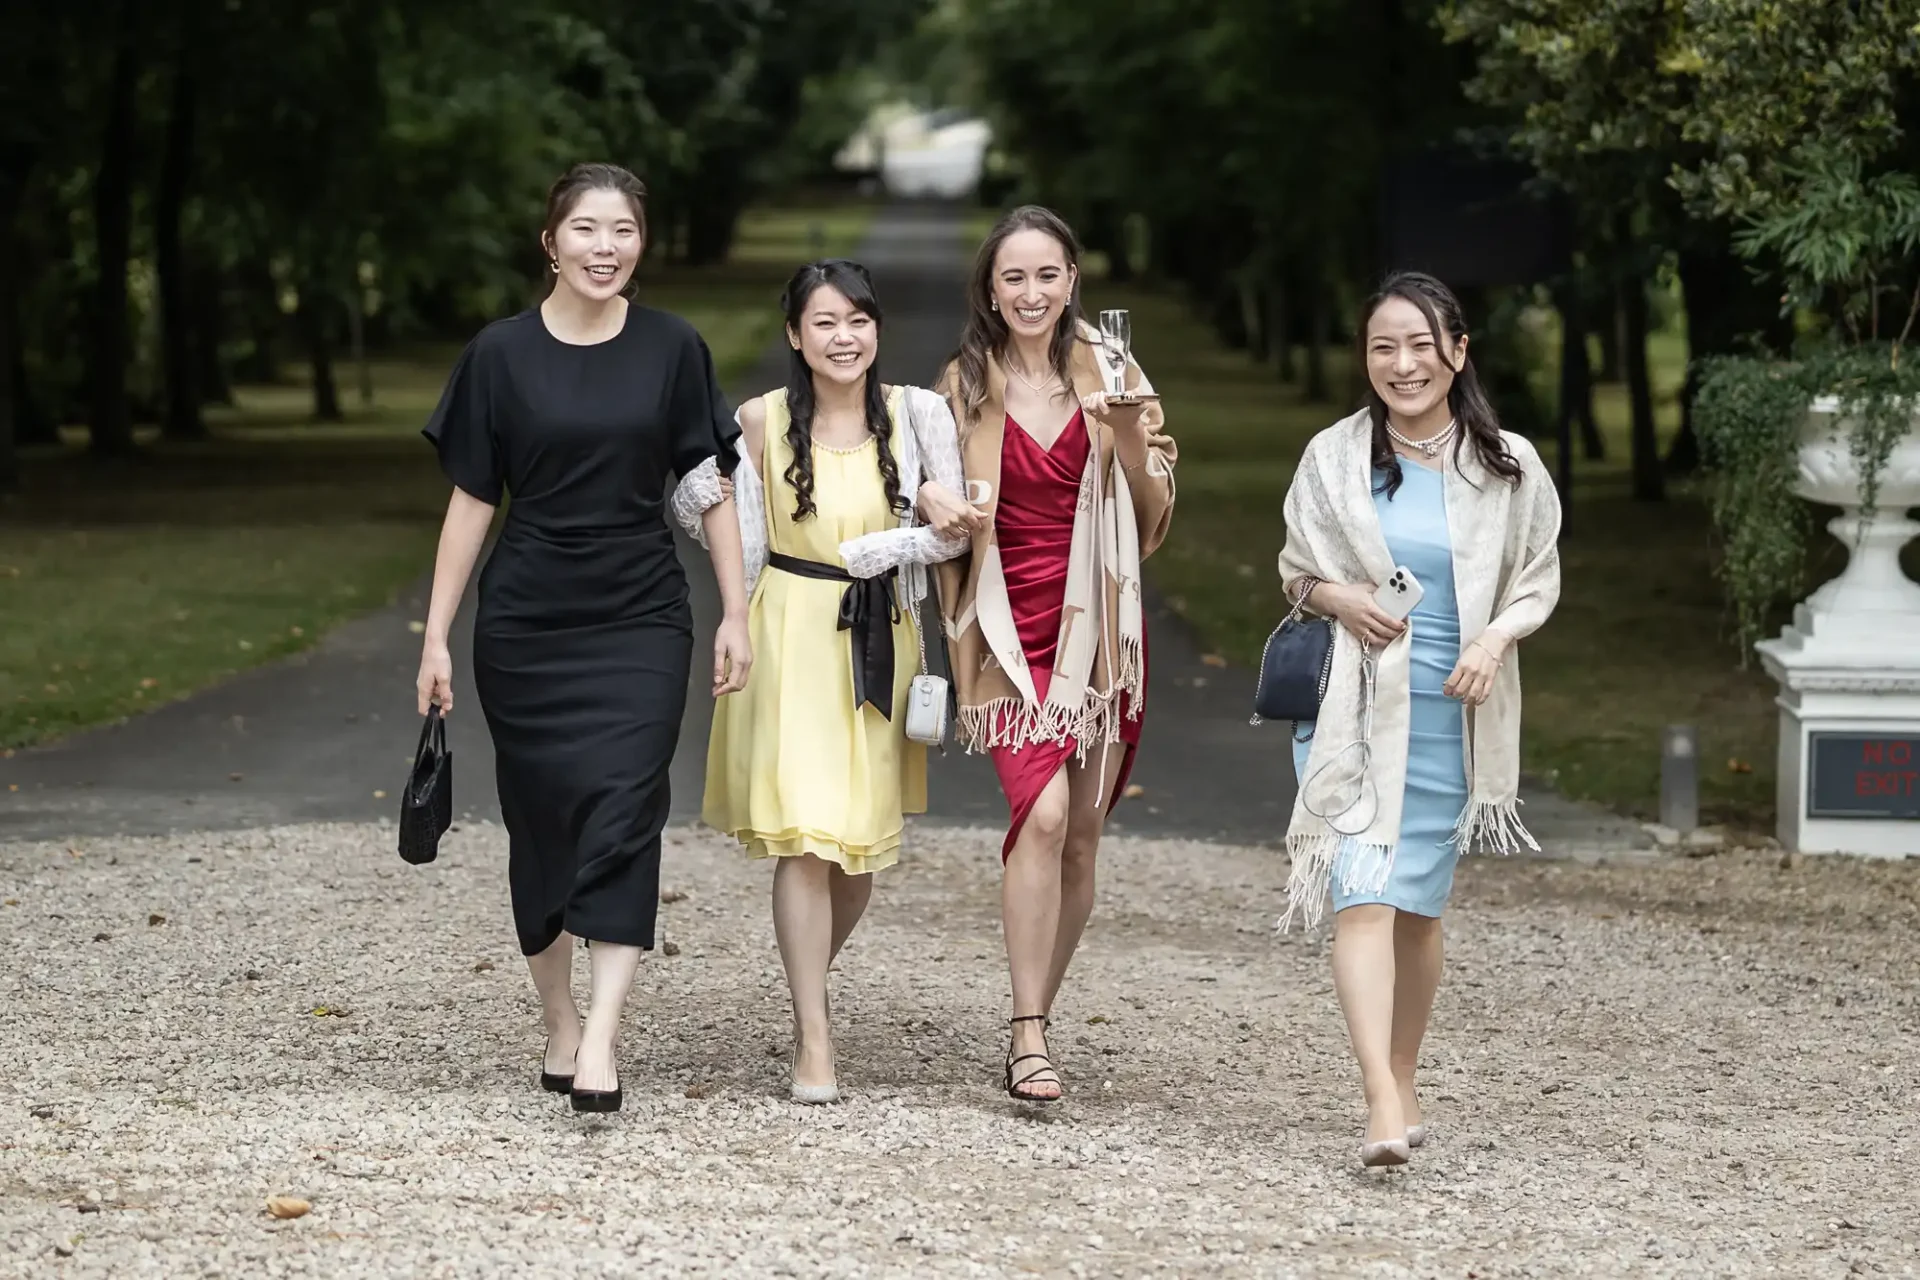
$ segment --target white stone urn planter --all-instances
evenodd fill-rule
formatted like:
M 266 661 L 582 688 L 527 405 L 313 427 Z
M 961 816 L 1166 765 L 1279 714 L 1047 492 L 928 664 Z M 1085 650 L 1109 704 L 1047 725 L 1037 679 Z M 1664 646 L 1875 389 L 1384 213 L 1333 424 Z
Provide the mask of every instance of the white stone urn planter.
M 1792 622 L 1779 636 L 1756 646 L 1768 671 L 1781 685 L 1778 802 L 1780 840 L 1789 848 L 1809 852 L 1848 852 L 1884 856 L 1920 856 L 1920 656 L 1920 587 L 1899 568 L 1900 549 L 1920 532 L 1909 511 L 1920 504 L 1920 403 L 1913 404 L 1911 426 L 1880 473 L 1875 512 L 1862 509 L 1862 478 L 1851 453 L 1851 423 L 1837 397 L 1813 401 L 1799 451 L 1799 495 L 1843 510 L 1827 527 L 1849 550 L 1847 567 L 1796 607 Z

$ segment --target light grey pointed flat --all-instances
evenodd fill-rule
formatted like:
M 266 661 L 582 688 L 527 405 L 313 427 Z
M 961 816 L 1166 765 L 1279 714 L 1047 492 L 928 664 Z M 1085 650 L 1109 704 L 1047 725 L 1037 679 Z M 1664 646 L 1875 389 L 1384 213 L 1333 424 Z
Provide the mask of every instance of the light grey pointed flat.
M 1370 1168 L 1405 1165 L 1410 1159 L 1410 1148 L 1408 1140 L 1403 1138 L 1374 1142 L 1363 1142 L 1360 1147 L 1360 1160 L 1363 1167 Z
M 1426 1143 L 1428 1136 L 1428 1129 L 1426 1123 L 1414 1124 L 1408 1128 L 1406 1140 L 1409 1149 L 1418 1149 Z
M 797 1065 L 797 1045 L 790 1061 L 790 1097 L 793 1102 L 805 1105 L 826 1105 L 836 1103 L 840 1100 L 840 1092 L 837 1085 L 837 1081 L 823 1085 L 805 1085 L 792 1078 L 792 1071 Z

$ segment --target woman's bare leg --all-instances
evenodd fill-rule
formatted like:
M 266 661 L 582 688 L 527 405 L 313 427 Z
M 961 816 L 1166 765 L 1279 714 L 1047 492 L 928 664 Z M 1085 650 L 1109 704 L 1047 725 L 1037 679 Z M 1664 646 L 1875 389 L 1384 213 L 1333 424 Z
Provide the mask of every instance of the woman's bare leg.
M 1050 981 L 1062 916 L 1062 862 L 1069 821 L 1070 787 L 1065 767 L 1046 784 L 1023 825 L 1006 862 L 1003 874 L 1002 911 L 1015 1017 L 1046 1015 L 1050 999 Z M 1044 1025 L 1037 1020 L 1013 1024 L 1012 1057 L 1044 1052 Z M 1021 1088 L 1021 1092 L 1042 1100 L 1060 1096 L 1060 1083 L 1053 1073 L 1044 1073 Z M 1015 1080 L 1043 1065 L 1032 1059 L 1015 1068 Z
M 545 1073 L 563 1076 L 573 1075 L 582 1035 L 581 1019 L 571 986 L 573 957 L 576 938 L 563 930 L 549 947 L 538 954 L 526 957 L 531 976 L 541 1002 L 543 1019 L 547 1039 L 542 1069 Z
M 589 948 L 591 984 L 590 1004 L 577 1057 L 575 1089 L 603 1093 L 618 1088 L 617 1055 L 618 1036 L 625 1006 L 642 953 L 638 946 L 595 942 Z
M 1084 765 L 1068 765 L 1070 811 L 1061 860 L 1059 923 L 1049 972 L 1044 1012 L 1050 1013 L 1094 907 L 1096 857 L 1115 785 L 1125 760 L 1125 750 L 1108 751 L 1103 775 L 1100 758 L 1092 753 Z
M 810 854 L 777 858 L 772 892 L 775 933 L 790 989 L 795 1029 L 794 1081 L 804 1085 L 826 1085 L 834 1082 L 832 1041 L 826 1001 L 827 972 L 834 949 L 834 910 L 831 883 L 832 864 Z
M 1443 971 L 1444 949 L 1440 918 L 1397 912 L 1393 928 L 1395 967 L 1390 1057 L 1405 1124 L 1409 1126 L 1421 1123 L 1423 1114 L 1417 1100 L 1415 1082 L 1419 1053 Z
M 1363 904 L 1349 907 L 1336 913 L 1333 959 L 1334 986 L 1347 1024 L 1352 1050 L 1359 1065 L 1368 1113 L 1367 1141 L 1373 1142 L 1404 1138 L 1406 1124 L 1391 1062 L 1396 974 L 1394 908 L 1381 904 Z
M 834 960 L 863 916 L 871 897 L 873 886 L 873 874 L 849 874 L 835 865 L 830 878 L 832 921 L 832 938 L 828 964 Z

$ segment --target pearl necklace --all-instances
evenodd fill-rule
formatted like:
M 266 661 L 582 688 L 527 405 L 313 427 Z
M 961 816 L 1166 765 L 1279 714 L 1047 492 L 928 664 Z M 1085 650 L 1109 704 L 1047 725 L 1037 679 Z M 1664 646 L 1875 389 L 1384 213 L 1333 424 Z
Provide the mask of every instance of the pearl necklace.
M 1393 441 L 1411 451 L 1417 450 L 1430 460 L 1435 458 L 1456 433 L 1458 421 L 1450 420 L 1446 428 L 1425 440 L 1417 441 L 1410 439 L 1395 428 L 1390 420 L 1386 425 L 1387 432 Z

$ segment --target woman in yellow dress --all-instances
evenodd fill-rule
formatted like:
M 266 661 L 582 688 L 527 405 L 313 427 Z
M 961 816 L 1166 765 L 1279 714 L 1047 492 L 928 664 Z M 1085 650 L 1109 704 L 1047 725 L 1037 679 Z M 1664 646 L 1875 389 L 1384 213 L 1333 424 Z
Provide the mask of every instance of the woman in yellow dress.
M 926 592 L 926 566 L 965 552 L 981 515 L 965 501 L 955 423 L 943 397 L 919 388 L 885 387 L 872 374 L 882 315 L 865 268 L 840 259 L 801 267 L 781 299 L 792 353 L 788 385 L 740 406 L 740 460 L 733 479 L 751 597 L 748 623 L 758 662 L 745 690 L 718 700 L 710 743 L 702 818 L 740 841 L 750 856 L 776 858 L 772 915 L 793 1002 L 795 1033 L 791 1096 L 802 1103 L 838 1100 L 826 988 L 828 968 L 867 907 L 874 873 L 896 863 L 906 814 L 925 812 L 926 748 L 905 737 L 906 695 L 923 661 L 917 609 Z M 700 536 L 699 513 L 728 487 L 714 471 L 690 476 L 674 503 L 683 527 Z

